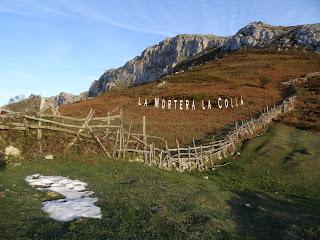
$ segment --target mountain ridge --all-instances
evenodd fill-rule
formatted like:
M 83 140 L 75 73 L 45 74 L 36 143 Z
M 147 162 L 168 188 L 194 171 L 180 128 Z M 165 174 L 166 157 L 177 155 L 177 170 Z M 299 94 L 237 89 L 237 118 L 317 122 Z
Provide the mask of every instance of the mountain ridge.
M 175 65 L 191 56 L 200 52 L 209 47 L 221 47 L 228 37 L 220 37 L 213 35 L 203 35 L 181 34 L 171 38 L 166 38 L 158 44 L 148 47 L 139 55 L 125 63 L 123 66 L 116 69 L 112 69 L 105 71 L 103 75 L 97 80 L 93 82 L 89 90 L 89 96 L 97 96 L 104 92 L 121 84 L 128 85 L 136 85 L 141 83 L 150 82 L 172 72 Z
M 181 34 L 172 38 L 168 38 L 153 46 L 146 48 L 141 55 L 134 58 L 125 63 L 121 68 L 106 70 L 99 79 L 93 82 L 90 87 L 88 95 L 91 97 L 97 96 L 115 87 L 122 85 L 130 86 L 148 82 L 156 81 L 163 76 L 174 73 L 177 65 L 190 58 L 209 49 L 214 50 L 220 50 L 221 53 L 237 50 L 241 48 L 262 48 L 269 47 L 282 49 L 293 48 L 300 48 L 320 52 L 320 24 L 309 24 L 293 26 L 275 26 L 258 21 L 260 22 L 252 22 L 237 31 L 235 35 L 224 37 L 214 35 L 188 34 Z M 171 52 L 166 51 L 171 48 Z M 157 65 L 155 67 L 154 61 Z

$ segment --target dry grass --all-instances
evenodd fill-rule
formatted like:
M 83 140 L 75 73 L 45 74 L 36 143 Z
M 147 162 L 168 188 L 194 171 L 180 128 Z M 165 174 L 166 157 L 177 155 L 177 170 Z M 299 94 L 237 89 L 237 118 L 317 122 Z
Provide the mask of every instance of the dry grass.
M 298 85 L 296 94 L 297 96 L 297 102 L 295 111 L 293 112 L 285 118 L 285 122 L 298 128 L 317 131 L 320 131 L 320 77 L 313 77 L 306 82 Z
M 96 98 L 72 104 L 61 106 L 62 114 L 74 116 L 85 116 L 91 108 L 96 110 L 98 115 L 103 115 L 118 106 L 124 108 L 124 116 L 128 123 L 133 120 L 133 131 L 142 131 L 142 115 L 146 116 L 148 133 L 163 137 L 169 140 L 172 145 L 176 138 L 183 144 L 191 143 L 193 137 L 199 139 L 220 129 L 228 124 L 232 124 L 236 121 L 245 119 L 260 111 L 263 107 L 270 106 L 283 98 L 283 92 L 280 86 L 279 82 L 320 70 L 320 55 L 313 53 L 308 53 L 296 50 L 283 51 L 279 52 L 274 50 L 244 50 L 226 55 L 222 58 L 208 62 L 194 69 L 180 74 L 168 76 L 163 78 L 166 83 L 163 87 L 158 87 L 158 82 L 151 83 L 129 88 L 116 89 Z M 221 109 L 203 110 L 199 107 L 200 102 L 197 102 L 198 108 L 194 111 L 165 110 L 156 109 L 152 106 L 144 107 L 138 106 L 138 97 L 145 98 L 151 100 L 155 97 L 163 97 L 167 99 L 190 99 L 196 96 L 201 96 L 208 99 L 215 100 L 220 96 L 229 97 L 238 97 L 242 96 L 245 102 L 245 106 L 234 109 Z M 263 89 L 261 85 L 261 76 L 271 80 Z

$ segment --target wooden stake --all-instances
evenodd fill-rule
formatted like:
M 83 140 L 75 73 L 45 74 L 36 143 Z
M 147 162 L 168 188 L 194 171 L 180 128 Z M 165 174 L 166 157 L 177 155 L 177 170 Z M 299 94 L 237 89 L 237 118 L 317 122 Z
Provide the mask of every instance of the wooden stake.
M 67 151 L 75 144 L 80 134 L 85 130 L 86 126 L 86 124 L 88 124 L 94 114 L 94 111 L 93 112 L 92 108 L 87 116 L 87 117 L 84 121 L 80 129 L 79 129 L 77 134 L 69 144 L 66 150 Z
M 169 150 L 167 141 L 165 139 L 166 150 L 168 158 L 168 160 L 167 165 L 170 170 L 172 166 L 172 165 L 170 153 L 170 150 Z
M 113 157 L 115 157 L 116 153 L 117 146 L 119 135 L 119 128 L 117 131 L 116 140 L 114 146 L 113 153 Z
M 96 141 L 101 147 L 108 156 L 108 157 L 112 157 L 111 156 L 103 145 L 102 143 L 95 133 L 90 126 L 86 123 L 85 123 L 87 128 L 88 128 L 91 133 Z
M 162 165 L 162 158 L 163 150 L 161 149 L 159 156 L 159 167 L 163 166 Z
M 146 120 L 144 115 L 143 118 L 143 140 L 146 144 L 147 143 L 146 130 Z
M 143 138 L 144 146 L 144 150 L 147 151 L 147 146 L 146 148 L 147 143 L 146 130 L 146 123 L 145 116 L 143 116 Z M 145 164 L 147 164 L 147 152 L 146 154 L 145 152 L 144 157 Z
M 107 117 L 108 115 L 107 124 L 109 127 L 111 123 L 110 115 L 110 111 L 108 111 Z M 107 126 L 106 131 L 106 137 L 108 137 L 109 133 L 109 129 Z
M 128 135 L 126 141 L 125 145 L 124 143 L 123 154 L 123 160 L 125 157 L 126 149 L 130 139 L 130 135 L 132 123 L 132 121 L 130 121 L 130 127 L 129 125 Z
M 120 111 L 120 137 L 119 146 L 118 159 L 120 158 L 123 148 L 124 143 L 122 142 L 124 142 L 124 138 L 123 123 L 123 113 L 121 108 Z
M 180 156 L 180 150 L 178 141 L 176 138 L 177 149 L 178 153 L 178 157 L 179 169 L 181 169 L 182 168 Z
M 42 129 L 40 128 L 39 127 L 37 131 L 38 133 L 37 138 L 38 140 L 39 152 L 42 153 Z M 41 121 L 38 121 L 38 126 L 41 127 L 42 123 Z
M 198 155 L 195 142 L 194 137 L 193 139 L 193 143 L 196 157 L 196 163 L 198 167 L 198 170 L 200 170 L 200 167 Z

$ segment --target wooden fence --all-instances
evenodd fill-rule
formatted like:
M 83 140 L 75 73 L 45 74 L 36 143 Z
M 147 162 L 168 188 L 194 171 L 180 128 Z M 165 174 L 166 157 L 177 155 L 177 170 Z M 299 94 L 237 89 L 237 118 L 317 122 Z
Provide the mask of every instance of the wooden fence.
M 144 162 L 144 163 L 157 166 L 161 168 L 170 169 L 174 169 L 180 171 L 190 170 L 195 169 L 202 170 L 209 167 L 214 167 L 217 162 L 223 158 L 233 154 L 237 145 L 243 141 L 254 137 L 265 130 L 271 123 L 273 119 L 276 119 L 290 111 L 294 108 L 295 97 L 290 97 L 277 106 L 275 104 L 272 108 L 266 107 L 257 118 L 251 118 L 250 120 L 239 123 L 235 123 L 234 129 L 229 132 L 223 139 L 217 140 L 212 139 L 211 144 L 197 146 L 194 139 L 191 146 L 183 147 L 180 146 L 176 139 L 176 148 L 169 148 L 165 139 L 161 139 L 166 147 L 164 148 L 160 148 L 152 141 L 154 137 L 145 135 L 145 129 L 141 136 L 145 136 L 142 139 L 129 133 L 127 137 L 128 140 L 126 144 L 131 143 L 137 144 L 135 148 L 126 146 L 123 150 L 124 154 L 126 152 L 139 153 L 141 158 L 136 159 Z M 139 142 L 135 141 L 129 142 L 132 136 Z
M 223 158 L 233 154 L 236 148 L 236 145 L 247 139 L 253 138 L 259 133 L 265 130 L 270 124 L 272 120 L 292 110 L 294 106 L 295 97 L 290 97 L 279 105 L 264 109 L 258 117 L 240 123 L 236 123 L 234 129 L 229 132 L 224 138 L 217 140 L 212 139 L 210 144 L 202 146 L 197 146 L 194 139 L 191 146 L 180 146 L 176 140 L 176 148 L 169 148 L 166 140 L 159 137 L 148 135 L 146 131 L 146 120 L 143 116 L 143 127 L 141 133 L 133 133 L 131 130 L 132 123 L 125 129 L 122 109 L 116 109 L 103 117 L 94 117 L 94 110 L 90 110 L 86 118 L 77 118 L 60 115 L 58 108 L 50 107 L 52 114 L 44 113 L 46 109 L 42 109 L 37 115 L 31 115 L 0 109 L 0 130 L 37 131 L 37 137 L 39 148 L 39 152 L 43 152 L 42 145 L 42 131 L 54 131 L 71 135 L 73 137 L 65 148 L 66 152 L 79 141 L 84 141 L 88 140 L 95 141 L 103 153 L 110 157 L 118 158 L 125 158 L 127 154 L 131 154 L 130 159 L 152 165 L 167 169 L 174 169 L 180 171 L 196 169 L 201 170 L 210 167 L 214 167 L 217 162 Z
M 52 114 L 46 114 L 42 109 L 37 115 L 29 115 L 24 113 L 8 111 L 4 109 L 0 109 L 0 130 L 15 130 L 28 132 L 33 130 L 37 131 L 37 136 L 39 149 L 39 153 L 43 151 L 42 146 L 43 141 L 42 134 L 43 131 L 53 131 L 70 135 L 73 137 L 66 147 L 65 151 L 68 151 L 78 141 L 94 140 L 103 151 L 106 154 L 111 157 L 110 141 L 114 141 L 116 134 L 114 133 L 122 134 L 123 130 L 122 121 L 123 123 L 123 117 L 122 110 L 115 109 L 113 112 L 109 112 L 105 117 L 94 117 L 95 110 L 90 110 L 86 118 L 76 118 L 68 116 L 61 116 L 57 108 L 52 108 Z M 109 142 L 108 147 L 106 147 L 106 142 Z

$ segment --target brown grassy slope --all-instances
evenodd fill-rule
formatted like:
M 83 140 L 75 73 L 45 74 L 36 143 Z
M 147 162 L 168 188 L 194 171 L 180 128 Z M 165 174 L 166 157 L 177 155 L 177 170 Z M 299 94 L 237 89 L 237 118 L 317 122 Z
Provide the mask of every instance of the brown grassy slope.
M 41 98 L 36 96 L 34 97 L 28 98 L 21 101 L 4 106 L 4 108 L 11 111 L 20 112 L 31 112 L 35 113 L 39 111 L 40 104 L 41 102 Z
M 296 95 L 297 95 L 295 111 L 291 112 L 285 119 L 285 122 L 294 126 L 298 128 L 317 131 L 320 131 L 320 77 L 314 77 L 310 79 L 305 83 L 297 84 L 297 90 Z
M 133 120 L 133 130 L 141 132 L 142 116 L 146 116 L 148 133 L 166 138 L 172 145 L 176 138 L 183 144 L 190 143 L 193 137 L 199 139 L 231 123 L 248 118 L 266 106 L 270 106 L 283 98 L 279 82 L 311 72 L 320 71 L 320 55 L 313 53 L 308 53 L 296 50 L 283 51 L 267 50 L 244 50 L 227 54 L 223 58 L 211 61 L 194 69 L 180 74 L 168 76 L 163 78 L 166 82 L 165 87 L 158 87 L 158 83 L 151 83 L 129 88 L 113 90 L 103 95 L 90 100 L 62 106 L 61 113 L 74 116 L 85 116 L 91 108 L 96 110 L 98 115 L 102 115 L 118 106 L 123 108 L 126 121 Z M 242 96 L 245 102 L 245 106 L 234 109 L 220 109 L 202 110 L 199 105 L 195 111 L 187 111 L 155 109 L 153 106 L 143 107 L 137 105 L 138 97 L 152 99 L 156 97 L 163 97 L 167 99 L 210 99 L 215 101 L 219 96 L 232 97 L 238 97 Z M 271 79 L 265 88 L 261 87 L 261 78 Z

